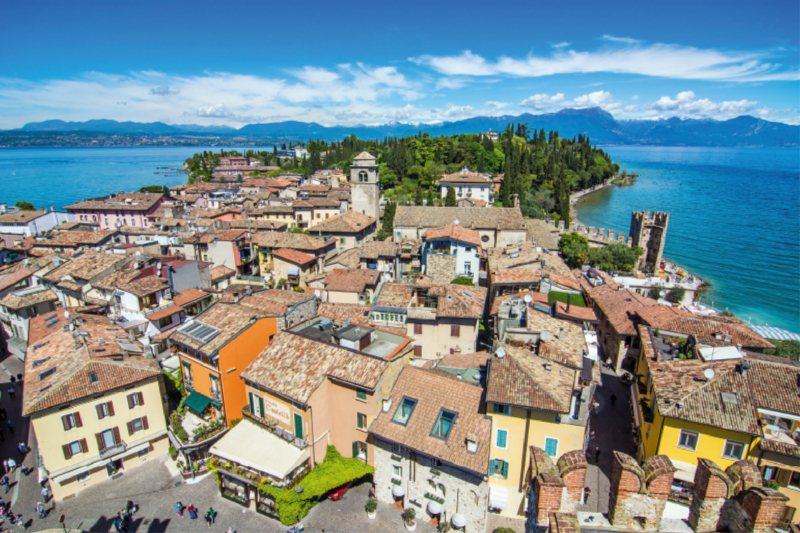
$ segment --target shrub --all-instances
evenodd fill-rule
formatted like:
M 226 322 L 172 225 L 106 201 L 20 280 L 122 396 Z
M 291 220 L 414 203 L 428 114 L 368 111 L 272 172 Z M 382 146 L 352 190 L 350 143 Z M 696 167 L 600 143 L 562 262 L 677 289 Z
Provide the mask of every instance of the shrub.
M 677 286 L 673 288 L 668 292 L 665 299 L 674 304 L 678 304 L 682 301 L 685 296 L 686 290 L 682 287 Z
M 375 512 L 378 506 L 378 503 L 377 499 L 373 497 L 369 497 L 366 502 L 365 506 L 365 510 L 369 513 L 371 513 Z
M 493 533 L 515 533 L 514 529 L 501 527 L 494 530 L 493 529 Z
M 416 512 L 414 508 L 409 507 L 404 510 L 401 516 L 403 520 L 407 523 L 411 522 L 415 519 L 416 515 Z
M 474 286 L 473 279 L 465 276 L 461 276 L 456 278 L 451 281 L 451 284 L 469 286 Z
M 449 523 L 445 522 L 441 522 L 438 526 L 437 531 L 440 533 L 447 533 L 451 531 L 452 527 Z
M 177 458 L 178 454 L 177 450 L 173 447 L 175 446 L 171 446 L 168 448 L 168 452 L 172 460 L 174 460 Z

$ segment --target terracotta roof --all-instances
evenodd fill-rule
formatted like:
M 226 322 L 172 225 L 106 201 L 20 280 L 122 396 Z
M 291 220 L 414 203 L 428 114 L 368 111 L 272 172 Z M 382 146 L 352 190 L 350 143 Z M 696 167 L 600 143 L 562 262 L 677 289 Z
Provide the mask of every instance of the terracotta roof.
M 34 270 L 26 267 L 22 267 L 11 273 L 4 275 L 0 274 L 0 292 L 13 287 L 34 274 Z
M 176 305 L 170 305 L 158 310 L 153 313 L 145 316 L 147 319 L 151 321 L 159 320 L 166 317 L 179 313 L 184 310 L 180 306 Z
M 787 456 L 798 459 L 800 459 L 800 448 L 796 445 L 792 445 L 784 442 L 766 438 L 762 438 L 759 442 L 759 446 L 763 450 Z
M 299 251 L 286 248 L 281 248 L 272 252 L 272 256 L 298 265 L 303 266 L 315 261 L 316 257 Z
M 289 225 L 287 221 L 275 220 L 264 220 L 242 219 L 240 220 L 235 220 L 230 222 L 230 226 L 233 228 L 242 228 L 256 230 L 274 230 L 284 228 Z
M 482 389 L 435 372 L 407 366 L 403 369 L 390 394 L 392 405 L 388 412 L 381 411 L 370 427 L 370 433 L 377 437 L 403 445 L 457 467 L 482 475 L 487 475 L 491 442 L 491 420 L 485 415 L 485 407 L 482 402 Z M 446 439 L 433 436 L 433 429 L 443 408 L 458 414 Z M 401 406 L 405 397 L 417 401 L 405 426 L 393 421 L 396 412 Z M 474 454 L 467 451 L 467 437 L 477 440 L 478 449 Z
M 323 221 L 309 228 L 308 231 L 313 234 L 314 232 L 329 233 L 357 233 L 375 224 L 377 220 L 367 215 L 355 212 L 352 209 L 343 214 L 337 215 Z
M 122 268 L 111 273 L 92 284 L 94 288 L 106 290 L 113 290 L 121 285 L 131 281 L 141 274 L 141 272 L 132 268 Z
M 211 294 L 196 288 L 190 288 L 174 295 L 173 300 L 174 304 L 182 307 L 210 296 Z
M 411 302 L 414 296 L 414 286 L 408 283 L 390 282 L 383 285 L 377 300 L 373 303 L 377 306 L 400 308 L 407 308 Z
M 239 239 L 247 235 L 248 231 L 245 229 L 228 229 L 230 230 L 223 231 L 218 234 L 218 240 L 223 241 L 234 241 Z
M 375 156 L 374 156 L 369 153 L 365 151 L 363 151 L 354 157 L 354 161 L 365 160 L 372 160 L 376 159 Z
M 56 284 L 56 287 L 63 289 L 69 290 L 75 292 L 79 292 L 79 293 L 83 291 L 83 284 L 74 281 L 68 280 L 62 280 Z
M 453 174 L 448 174 L 439 179 L 439 183 L 449 184 L 454 183 L 484 184 L 488 186 L 492 186 L 492 180 L 480 174 L 474 172 L 470 172 L 467 168 Z
M 86 200 L 64 207 L 68 210 L 93 210 L 116 211 L 147 211 L 166 197 L 159 193 L 124 193 L 112 196 L 111 197 Z
M 567 304 L 559 301 L 555 303 L 555 310 L 556 316 L 563 316 L 572 318 L 583 321 L 596 322 L 597 318 L 592 308 L 588 307 L 583 307 L 576 305 L 570 305 L 568 312 L 567 308 Z
M 317 251 L 327 247 L 328 243 L 320 238 L 302 233 L 286 232 L 260 231 L 254 233 L 251 239 L 252 243 L 262 248 L 268 248 L 272 249 L 287 248 L 296 250 Z
M 565 413 L 569 413 L 573 392 L 576 370 L 536 355 L 524 348 L 501 344 L 506 354 L 503 358 L 491 357 L 486 393 L 486 401 L 513 405 L 541 410 Z M 546 368 L 549 363 L 550 371 Z
M 547 224 L 544 220 L 536 219 L 529 219 L 525 221 L 528 241 L 534 243 L 538 246 L 550 250 L 558 250 L 558 239 L 557 235 L 554 231 L 556 228 Z
M 131 342 L 124 330 L 103 316 L 72 313 L 72 317 L 83 323 L 76 323 L 76 330 L 87 332 L 88 336 L 73 337 L 73 332 L 64 328 L 63 312 L 42 315 L 31 320 L 32 336 L 25 360 L 25 386 L 23 390 L 23 416 L 29 416 L 37 412 L 159 376 L 160 370 L 156 361 L 139 356 L 122 358 L 123 348 L 120 343 L 136 346 L 141 354 L 141 345 L 137 342 Z
M 540 341 L 538 354 L 543 357 L 577 369 L 583 368 L 583 355 L 588 352 L 588 348 L 582 327 L 572 322 L 552 317 L 548 314 L 537 312 L 528 312 L 528 330 L 539 332 L 548 331 L 548 341 Z
M 368 269 L 349 270 L 343 269 L 336 269 L 328 273 L 325 283 L 325 289 L 329 291 L 342 292 L 352 292 L 360 294 L 364 292 L 368 286 L 374 285 L 378 283 L 380 278 L 380 272 Z
M 320 342 L 284 331 L 278 333 L 264 349 L 248 366 L 242 374 L 242 378 L 256 383 L 260 386 L 304 404 L 308 402 L 311 395 L 328 376 L 369 389 L 375 388 L 383 372 L 389 366 L 386 361 L 332 345 Z
M 577 281 L 571 274 L 565 275 L 560 274 L 555 272 L 550 272 L 549 275 L 551 282 L 560 286 L 575 290 L 581 290 L 581 286 Z
M 330 190 L 330 187 L 326 185 L 307 185 L 300 187 L 299 191 L 316 192 L 326 192 Z
M 340 265 L 349 269 L 358 269 L 361 264 L 361 248 L 353 248 L 337 254 L 326 261 L 326 266 L 333 265 Z
M 213 357 L 216 353 L 234 337 L 249 327 L 252 319 L 263 315 L 252 308 L 224 302 L 217 301 L 193 319 L 174 331 L 170 338 L 174 342 L 180 343 L 209 357 Z M 220 332 L 205 343 L 192 338 L 182 332 L 189 323 L 201 323 L 216 329 Z
M 525 296 L 531 295 L 532 300 L 531 305 L 536 305 L 536 304 L 550 308 L 550 305 L 548 295 L 531 290 L 522 292 L 505 295 L 494 298 L 490 315 L 496 315 L 499 311 L 500 304 L 504 302 L 510 302 L 513 300 L 524 300 Z
M 756 360 L 752 358 L 747 358 L 751 368 L 747 373 L 747 378 L 754 401 L 759 407 L 800 415 L 800 369 L 794 362 L 788 361 L 778 363 Z
M 475 230 L 462 227 L 458 225 L 451 224 L 443 227 L 430 229 L 423 233 L 422 238 L 428 241 L 449 239 L 449 240 L 472 245 L 478 247 L 481 245 L 480 234 Z
M 8 213 L 0 214 L 0 224 L 6 224 L 21 223 L 25 224 L 48 213 L 44 210 L 20 210 L 19 212 L 13 213 Z
M 114 254 L 107 254 L 91 250 L 87 250 L 76 257 L 74 257 L 61 265 L 51 270 L 42 276 L 42 278 L 52 283 L 58 283 L 64 276 L 69 276 L 75 279 L 83 280 L 87 281 L 100 274 L 104 271 L 113 267 L 130 261 L 129 257 L 122 256 Z
M 458 200 L 459 202 L 471 204 L 471 206 L 476 207 L 482 208 L 486 206 L 488 202 L 487 202 L 483 200 L 472 198 L 462 198 Z
M 119 289 L 141 297 L 169 288 L 169 284 L 167 280 L 158 276 L 153 275 L 143 277 L 119 286 Z
M 458 219 L 460 226 L 473 229 L 524 229 L 524 220 L 519 208 L 498 208 L 448 207 L 398 206 L 394 221 L 395 228 L 410 227 L 434 228 L 452 224 Z
M 744 347 L 759 348 L 774 348 L 773 344 L 763 338 L 743 323 L 733 323 L 719 320 L 714 316 L 704 316 L 692 315 L 687 312 L 676 312 L 672 314 L 660 310 L 655 312 L 649 309 L 643 309 L 637 312 L 644 322 L 653 327 L 672 332 L 694 335 L 702 344 L 719 345 L 735 345 L 740 344 Z M 717 339 L 714 334 L 722 334 L 723 339 Z M 731 335 L 731 340 L 724 340 L 724 335 Z
M 8 294 L 0 301 L 0 305 L 13 309 L 20 309 L 47 302 L 59 300 L 53 290 L 41 286 L 39 290 L 31 293 L 32 289 L 23 289 L 17 292 L 23 292 L 23 294 L 19 294 L 12 292 Z
M 431 283 L 428 290 L 430 294 L 438 297 L 438 303 L 437 316 L 442 317 L 469 318 L 481 318 L 484 310 L 487 293 L 487 289 L 483 287 L 475 287 L 446 284 L 435 284 Z
M 399 245 L 391 241 L 380 241 L 374 240 L 363 244 L 363 245 L 353 249 L 358 251 L 361 257 L 365 259 L 393 258 L 399 253 Z
M 638 311 L 647 307 L 658 306 L 657 301 L 641 295 L 633 291 L 625 289 L 618 290 L 608 284 L 590 288 L 587 292 L 591 299 L 619 334 L 632 335 L 637 334 L 634 325 L 634 321 L 637 316 Z
M 269 289 L 256 292 L 248 296 L 243 297 L 238 303 L 242 306 L 253 308 L 262 315 L 281 316 L 286 315 L 290 307 L 306 301 L 314 297 L 304 293 L 299 293 L 292 291 L 285 291 L 274 289 Z
M 62 231 L 50 238 L 42 242 L 35 242 L 34 246 L 65 247 L 78 247 L 84 245 L 96 245 L 102 243 L 118 232 L 115 230 L 102 230 L 98 229 L 93 231 Z
M 235 271 L 228 267 L 221 265 L 219 266 L 215 266 L 210 269 L 210 274 L 212 282 L 231 277 L 235 276 Z
M 441 367 L 458 369 L 475 368 L 479 368 L 486 365 L 491 355 L 488 351 L 481 351 L 476 353 L 466 354 L 450 354 L 446 355 L 438 362 L 437 367 Z
M 250 213 L 251 216 L 259 215 L 272 214 L 293 214 L 293 209 L 291 205 L 268 205 L 251 210 Z
M 491 270 L 491 285 L 507 284 L 511 285 L 524 284 L 533 284 L 538 283 L 541 279 L 541 270 L 537 269 L 515 268 L 517 269 L 497 269 Z

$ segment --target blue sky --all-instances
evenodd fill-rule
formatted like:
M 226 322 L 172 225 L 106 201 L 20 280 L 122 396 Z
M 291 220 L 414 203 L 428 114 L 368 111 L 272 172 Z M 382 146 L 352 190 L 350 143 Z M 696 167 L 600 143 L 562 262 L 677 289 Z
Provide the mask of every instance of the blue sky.
M 247 2 L 111 0 L 102 2 L 5 0 L 0 5 L 0 129 L 48 119 L 79 120 L 102 118 L 148 122 L 243 125 L 247 123 L 297 120 L 333 124 L 451 121 L 475 116 L 554 112 L 565 107 L 601 106 L 618 118 L 656 118 L 672 116 L 724 119 L 746 114 L 799 125 L 800 121 L 799 5 L 798 1 L 694 1 L 450 2 Z

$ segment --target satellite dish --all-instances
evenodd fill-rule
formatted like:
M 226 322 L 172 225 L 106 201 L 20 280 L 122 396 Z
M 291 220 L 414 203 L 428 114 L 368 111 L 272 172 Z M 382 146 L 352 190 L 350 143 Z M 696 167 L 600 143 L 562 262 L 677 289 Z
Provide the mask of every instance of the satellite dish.
M 500 349 L 499 347 L 495 353 L 495 355 L 499 358 L 503 358 L 506 354 L 505 350 L 501 347 Z
M 316 298 L 318 298 L 322 295 L 321 294 L 319 290 L 315 290 L 314 294 Z
M 547 341 L 549 337 L 549 333 L 547 331 L 543 331 L 540 335 L 540 340 L 545 341 Z
M 526 304 L 530 304 L 533 300 L 532 296 L 528 294 L 524 298 L 524 302 L 525 300 Z
M 64 311 L 64 317 L 68 319 L 70 315 L 69 311 Z
M 460 222 L 457 218 L 454 222 L 455 225 L 459 225 Z
M 710 380 L 711 379 L 715 376 L 715 371 L 711 368 L 709 368 L 704 371 L 704 376 L 705 378 Z

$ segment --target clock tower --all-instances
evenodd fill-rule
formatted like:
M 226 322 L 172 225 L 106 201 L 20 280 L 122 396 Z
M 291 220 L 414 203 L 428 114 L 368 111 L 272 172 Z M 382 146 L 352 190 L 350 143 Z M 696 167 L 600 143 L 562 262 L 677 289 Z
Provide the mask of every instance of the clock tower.
M 379 167 L 376 163 L 376 158 L 365 151 L 354 157 L 353 163 L 350 168 L 351 200 L 354 211 L 379 219 L 380 211 L 380 190 L 378 180 Z

